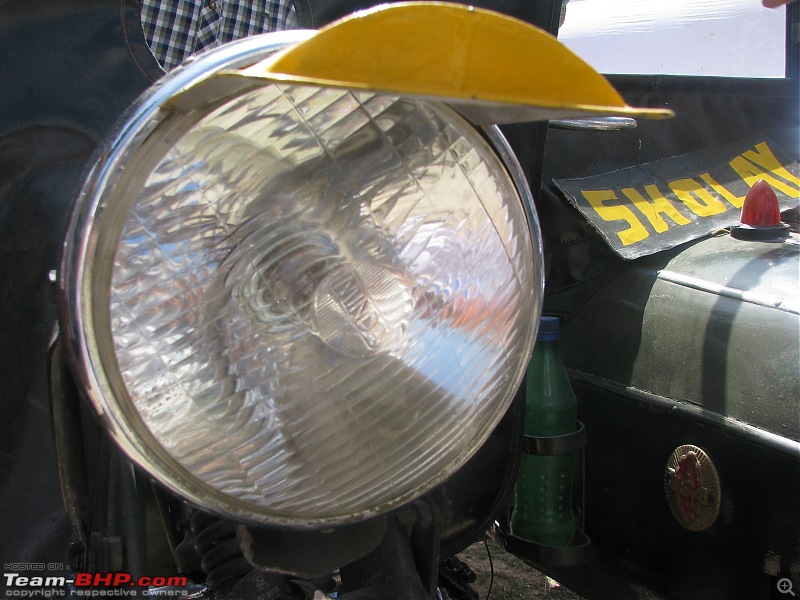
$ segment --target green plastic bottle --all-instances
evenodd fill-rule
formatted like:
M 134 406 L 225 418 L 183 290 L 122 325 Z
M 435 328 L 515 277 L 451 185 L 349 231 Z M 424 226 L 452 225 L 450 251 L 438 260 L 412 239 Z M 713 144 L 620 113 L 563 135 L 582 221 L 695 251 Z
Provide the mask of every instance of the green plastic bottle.
M 516 488 L 515 505 L 510 524 L 511 532 L 515 536 L 551 546 L 563 547 L 569 545 L 573 537 L 576 525 L 572 505 L 573 479 L 576 460 L 575 453 L 548 456 L 523 454 Z M 576 430 L 577 402 L 559 352 L 560 326 L 558 317 L 541 317 L 534 351 L 527 372 L 525 433 L 530 436 L 549 437 L 571 433 Z

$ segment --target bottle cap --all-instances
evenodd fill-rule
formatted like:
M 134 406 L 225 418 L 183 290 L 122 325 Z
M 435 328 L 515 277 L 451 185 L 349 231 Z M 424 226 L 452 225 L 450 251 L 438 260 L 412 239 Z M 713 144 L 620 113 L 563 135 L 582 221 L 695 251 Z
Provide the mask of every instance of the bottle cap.
M 560 320 L 558 317 L 550 316 L 542 316 L 539 323 L 539 327 L 537 335 L 537 341 L 560 341 Z

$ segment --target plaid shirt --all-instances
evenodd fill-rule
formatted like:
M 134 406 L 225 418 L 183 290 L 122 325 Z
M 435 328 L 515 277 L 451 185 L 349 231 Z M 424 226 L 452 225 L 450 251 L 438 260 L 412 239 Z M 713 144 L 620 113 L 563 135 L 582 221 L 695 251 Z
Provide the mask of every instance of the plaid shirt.
M 154 55 L 166 71 L 178 65 L 191 55 L 242 37 L 271 31 L 298 28 L 293 0 L 251 0 L 247 1 L 211 0 L 142 0 L 142 23 L 145 37 Z

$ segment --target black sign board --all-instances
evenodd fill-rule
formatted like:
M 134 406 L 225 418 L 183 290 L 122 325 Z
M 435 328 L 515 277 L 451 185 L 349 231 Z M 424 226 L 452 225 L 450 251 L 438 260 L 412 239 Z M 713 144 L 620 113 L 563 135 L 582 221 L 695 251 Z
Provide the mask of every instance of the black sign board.
M 764 136 L 632 167 L 602 175 L 579 179 L 559 180 L 554 182 L 600 233 L 621 257 L 631 259 L 661 251 L 729 226 L 738 223 L 744 198 L 751 186 L 762 179 L 770 183 L 777 195 L 782 210 L 797 207 L 800 196 L 800 163 L 789 156 Z

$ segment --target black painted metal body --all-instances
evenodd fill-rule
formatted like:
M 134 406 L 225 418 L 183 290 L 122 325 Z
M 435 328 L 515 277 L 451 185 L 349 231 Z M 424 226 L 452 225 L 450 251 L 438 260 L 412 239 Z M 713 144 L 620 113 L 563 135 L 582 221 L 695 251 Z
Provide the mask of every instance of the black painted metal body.
M 67 215 L 79 187 L 81 174 L 99 141 L 130 103 L 162 73 L 143 41 L 137 3 L 82 1 L 60 4 L 36 1 L 0 3 L 0 82 L 0 208 L 0 386 L 3 390 L 0 412 L 0 508 L 4 525 L 0 534 L 0 549 L 3 562 L 43 561 L 66 564 L 68 543 L 72 536 L 61 498 L 52 433 L 48 383 L 47 355 L 57 319 L 49 273 L 56 268 Z

